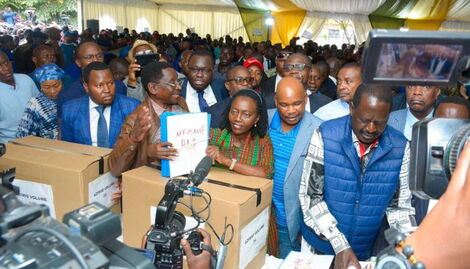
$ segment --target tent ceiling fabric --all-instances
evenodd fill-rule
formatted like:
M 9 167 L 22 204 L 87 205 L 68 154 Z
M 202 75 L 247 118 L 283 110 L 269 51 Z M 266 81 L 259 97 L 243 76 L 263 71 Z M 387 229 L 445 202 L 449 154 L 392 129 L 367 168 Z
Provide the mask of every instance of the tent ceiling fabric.
M 231 0 L 189 0 L 191 1 L 185 0 L 151 0 L 154 2 L 160 5 L 171 4 L 183 4 L 198 5 L 219 6 L 235 6 L 235 3 Z
M 371 13 L 381 6 L 386 0 L 327 0 L 329 1 L 321 0 L 289 0 L 293 3 L 300 8 L 310 11 L 316 11 L 334 13 L 357 14 L 369 15 Z

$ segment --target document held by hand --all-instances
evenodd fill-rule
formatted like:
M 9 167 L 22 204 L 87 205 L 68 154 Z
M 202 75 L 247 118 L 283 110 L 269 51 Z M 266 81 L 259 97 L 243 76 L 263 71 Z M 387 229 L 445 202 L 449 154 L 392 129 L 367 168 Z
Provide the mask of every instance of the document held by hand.
M 209 138 L 210 119 L 210 115 L 206 113 L 178 113 L 166 112 L 161 115 L 161 142 L 171 142 L 178 151 L 178 156 L 172 161 L 166 160 L 162 160 L 162 176 L 167 177 L 173 177 L 187 174 L 194 170 L 201 159 L 206 155 L 205 151 L 207 147 Z

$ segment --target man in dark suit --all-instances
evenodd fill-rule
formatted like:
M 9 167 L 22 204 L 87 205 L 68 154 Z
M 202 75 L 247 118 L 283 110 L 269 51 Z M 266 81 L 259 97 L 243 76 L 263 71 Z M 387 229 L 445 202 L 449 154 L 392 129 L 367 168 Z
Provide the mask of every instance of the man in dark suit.
M 273 76 L 266 80 L 261 83 L 260 87 L 260 91 L 262 96 L 270 95 L 275 93 L 277 85 L 282 78 L 283 77 L 282 73 L 282 69 L 286 59 L 294 52 L 287 48 L 282 50 L 276 55 L 275 61 L 276 67 L 276 75 Z
M 111 71 L 107 65 L 101 62 L 94 62 L 87 65 L 83 72 L 83 86 L 87 95 L 64 104 L 62 114 L 61 134 L 62 140 L 82 144 L 109 148 L 113 147 L 119 135 L 122 125 L 129 114 L 138 107 L 139 101 L 133 98 L 118 94 L 115 94 L 115 87 L 113 75 Z
M 184 81 L 182 87 L 181 96 L 185 98 L 187 104 L 190 112 L 205 112 L 212 105 L 213 105 L 229 96 L 224 86 L 224 80 L 213 79 L 213 72 L 214 62 L 212 54 L 208 51 L 204 50 L 200 50 L 195 52 L 189 57 L 188 68 L 188 77 Z
M 70 86 L 65 88 L 60 92 L 57 100 L 58 106 L 58 115 L 62 115 L 61 114 L 62 107 L 65 102 L 82 97 L 87 95 L 82 83 L 81 79 L 81 75 L 84 69 L 91 63 L 95 61 L 100 62 L 104 62 L 104 55 L 102 49 L 95 42 L 91 41 L 86 42 L 82 43 L 77 47 L 75 58 L 75 63 L 80 69 L 76 70 L 79 74 L 79 78 L 71 81 Z M 127 88 L 122 81 L 118 80 L 114 80 L 115 85 L 116 93 L 124 95 L 127 95 Z
M 209 107 L 207 111 L 211 116 L 211 128 L 220 128 L 220 124 L 222 119 L 222 115 L 226 109 L 230 102 L 232 96 L 240 90 L 250 88 L 251 83 L 253 79 L 250 74 L 247 68 L 243 66 L 235 66 L 230 69 L 227 73 L 227 79 L 225 83 L 225 87 L 227 88 L 230 97 L 226 98 L 219 102 Z
M 284 77 L 289 76 L 296 78 L 301 82 L 305 90 L 307 89 L 308 79 L 310 71 L 311 66 L 309 58 L 303 54 L 299 53 L 295 53 L 288 57 L 284 64 L 283 71 Z M 312 95 L 312 94 L 308 97 L 305 108 L 307 112 L 313 113 L 320 108 L 333 100 L 323 95 L 317 95 L 319 94 Z M 264 96 L 265 103 L 268 109 L 277 107 L 274 102 L 275 93 L 274 92 Z
M 329 78 L 330 68 L 327 62 L 323 60 L 319 60 L 314 63 L 319 69 L 321 73 L 322 79 L 321 85 L 319 89 L 319 90 L 323 95 L 327 96 L 333 100 L 337 98 L 336 93 L 336 85 L 330 77 Z

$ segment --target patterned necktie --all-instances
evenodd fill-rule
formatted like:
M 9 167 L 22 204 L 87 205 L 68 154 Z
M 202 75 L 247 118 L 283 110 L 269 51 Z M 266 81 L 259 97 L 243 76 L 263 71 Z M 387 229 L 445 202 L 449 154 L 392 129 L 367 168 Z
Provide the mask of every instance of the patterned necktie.
M 107 123 L 104 115 L 104 111 L 105 107 L 103 106 L 97 106 L 99 107 L 95 107 L 95 108 L 99 114 L 99 116 L 97 128 L 97 140 L 98 147 L 102 147 L 109 148 L 108 133 Z
M 202 112 L 206 112 L 208 107 L 209 107 L 208 103 L 207 102 L 204 98 L 203 95 L 204 95 L 204 91 L 197 91 L 198 96 L 198 100 L 201 113 Z

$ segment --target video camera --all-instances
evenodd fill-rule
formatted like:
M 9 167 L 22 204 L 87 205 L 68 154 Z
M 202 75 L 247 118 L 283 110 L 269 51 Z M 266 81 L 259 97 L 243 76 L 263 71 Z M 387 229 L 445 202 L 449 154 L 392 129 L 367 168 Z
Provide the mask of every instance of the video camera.
M 459 81 L 470 81 L 470 35 L 456 32 L 415 31 L 375 29 L 369 33 L 362 60 L 362 75 L 364 84 L 372 84 L 402 86 L 412 85 L 453 86 Z M 419 198 L 431 199 L 437 199 L 444 193 L 462 150 L 470 135 L 470 120 L 446 119 L 436 118 L 417 122 L 413 127 L 410 160 L 409 180 L 411 189 Z M 438 64 L 441 68 L 435 68 Z
M 206 177 L 212 165 L 212 158 L 205 156 L 196 167 L 194 173 L 190 173 L 186 178 L 174 178 L 169 180 L 165 187 L 165 192 L 157 207 L 154 224 L 146 236 L 145 250 L 152 261 L 157 268 L 170 269 L 176 269 L 183 268 L 183 251 L 180 244 L 181 239 L 184 234 L 190 233 L 187 239 L 191 246 L 191 249 L 194 255 L 199 255 L 204 250 L 212 252 L 211 246 L 202 245 L 202 236 L 194 229 L 198 228 L 199 224 L 205 222 L 212 228 L 206 220 L 199 215 L 206 210 L 210 210 L 211 197 L 208 193 L 197 187 Z M 178 203 L 182 204 L 191 210 L 192 216 L 198 223 L 196 226 L 185 230 L 186 219 L 182 213 L 175 210 Z M 213 254 L 212 261 L 212 268 L 222 268 L 225 257 L 226 245 L 223 243 L 224 239 L 219 239 L 221 244 L 218 257 Z M 197 211 L 193 208 L 192 200 L 194 196 L 201 197 L 205 200 L 206 204 L 204 209 Z M 178 200 L 186 195 L 190 197 L 191 204 L 188 205 Z
M 0 268 L 137 268 L 148 269 L 156 267 L 143 256 L 115 239 L 121 234 L 120 217 L 113 213 L 107 208 L 97 203 L 92 203 L 65 215 L 63 220 L 65 224 L 60 223 L 49 216 L 49 210 L 45 205 L 25 204 L 18 199 L 17 195 L 19 191 L 12 183 L 15 176 L 15 168 L 11 168 L 0 171 L 0 177 L 2 181 L 0 187 L 0 234 L 1 238 L 0 259 Z M 4 152 L 4 145 L 0 143 L 0 157 Z

